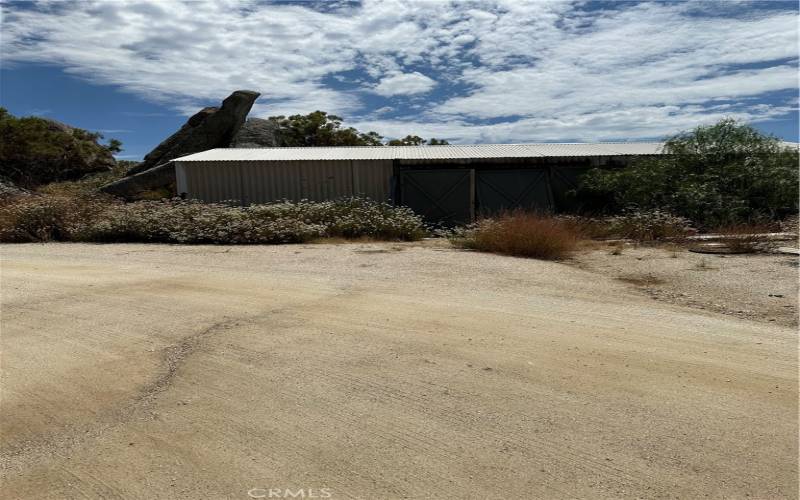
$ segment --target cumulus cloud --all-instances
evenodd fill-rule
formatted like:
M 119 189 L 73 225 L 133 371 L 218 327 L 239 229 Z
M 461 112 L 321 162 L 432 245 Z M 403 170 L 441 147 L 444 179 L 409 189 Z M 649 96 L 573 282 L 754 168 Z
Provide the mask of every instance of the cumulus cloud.
M 418 72 L 404 73 L 392 74 L 380 80 L 374 89 L 375 93 L 385 96 L 406 95 L 419 94 L 428 92 L 437 84 L 434 80 Z
M 80 78 L 115 86 L 189 114 L 241 87 L 263 92 L 253 112 L 257 116 L 304 113 L 320 109 L 344 116 L 350 123 L 395 137 L 411 133 L 466 142 L 492 141 L 587 140 L 656 137 L 728 116 L 754 121 L 782 118 L 797 110 L 796 98 L 782 96 L 797 89 L 797 6 L 772 2 L 766 10 L 749 3 L 611 3 L 586 7 L 583 2 L 499 0 L 415 2 L 392 0 L 329 4 L 243 1 L 205 2 L 112 2 L 89 0 L 76 3 L 1 4 L 3 19 L 2 64 L 7 67 L 28 62 L 56 64 Z M 383 119 L 390 108 L 392 119 Z

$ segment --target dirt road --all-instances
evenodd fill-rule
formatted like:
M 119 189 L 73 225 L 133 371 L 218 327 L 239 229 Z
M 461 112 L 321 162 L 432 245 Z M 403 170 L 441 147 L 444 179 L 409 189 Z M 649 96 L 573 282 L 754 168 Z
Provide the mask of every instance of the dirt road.
M 797 498 L 797 335 L 792 329 L 649 300 L 622 282 L 567 265 L 458 251 L 427 245 L 370 244 L 239 247 L 50 244 L 2 246 L 2 495 L 7 498 L 267 498 L 267 493 L 339 498 Z

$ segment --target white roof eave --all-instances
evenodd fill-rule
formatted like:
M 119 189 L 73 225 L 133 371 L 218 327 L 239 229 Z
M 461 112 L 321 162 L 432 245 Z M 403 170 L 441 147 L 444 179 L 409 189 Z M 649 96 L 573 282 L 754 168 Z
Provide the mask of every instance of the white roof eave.
M 288 147 L 266 148 L 218 148 L 181 157 L 174 160 L 180 162 L 251 161 L 321 161 L 374 160 L 439 160 L 494 159 L 563 157 L 584 157 L 650 155 L 660 154 L 663 142 L 621 142 L 619 143 L 558 143 L 512 144 L 456 145 L 434 146 L 367 146 L 345 147 Z

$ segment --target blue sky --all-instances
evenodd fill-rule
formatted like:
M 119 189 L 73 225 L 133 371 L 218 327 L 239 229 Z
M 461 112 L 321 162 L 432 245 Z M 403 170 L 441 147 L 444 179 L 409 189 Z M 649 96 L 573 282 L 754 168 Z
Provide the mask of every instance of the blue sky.
M 125 146 L 121 158 L 138 159 L 182 124 L 187 116 L 204 106 L 215 105 L 236 88 L 262 92 L 251 116 L 306 113 L 319 109 L 339 114 L 350 125 L 394 138 L 411 133 L 463 143 L 628 140 L 656 139 L 731 115 L 787 140 L 798 141 L 798 11 L 796 2 L 592 2 L 496 0 L 470 1 L 265 2 L 261 1 L 178 2 L 158 1 L 7 2 L 2 4 L 0 103 L 16 115 L 42 115 L 120 139 Z

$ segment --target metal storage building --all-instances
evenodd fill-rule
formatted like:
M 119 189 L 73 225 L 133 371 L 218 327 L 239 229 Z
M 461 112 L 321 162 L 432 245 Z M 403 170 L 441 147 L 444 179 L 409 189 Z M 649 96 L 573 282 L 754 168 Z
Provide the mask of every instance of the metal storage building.
M 244 205 L 289 199 L 325 200 L 358 195 L 409 206 L 428 220 L 452 223 L 468 221 L 477 214 L 518 207 L 546 210 L 567 211 L 575 207 L 576 200 L 570 198 L 567 193 L 576 187 L 577 178 L 591 167 L 624 165 L 634 156 L 659 154 L 663 143 L 648 142 L 644 143 L 557 143 L 424 146 L 301 147 L 244 149 L 232 148 L 214 149 L 175 159 L 177 193 L 206 202 L 235 200 Z

